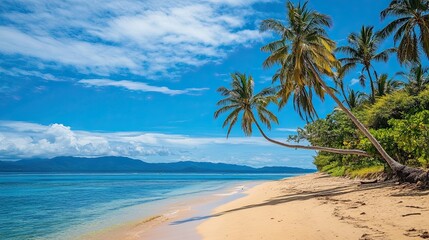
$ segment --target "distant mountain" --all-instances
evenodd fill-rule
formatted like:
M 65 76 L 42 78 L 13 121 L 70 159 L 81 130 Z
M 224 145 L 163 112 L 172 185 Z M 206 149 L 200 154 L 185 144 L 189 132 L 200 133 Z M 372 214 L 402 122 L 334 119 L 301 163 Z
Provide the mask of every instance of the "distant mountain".
M 57 157 L 50 159 L 27 159 L 16 161 L 0 161 L 0 172 L 54 172 L 77 173 L 125 173 L 129 172 L 138 173 L 223 173 L 308 173 L 313 172 L 316 170 L 290 167 L 270 167 L 256 168 L 240 165 L 219 163 L 199 162 L 185 161 L 170 163 L 149 163 L 139 160 L 123 157 L 104 157 L 92 158 L 70 157 Z

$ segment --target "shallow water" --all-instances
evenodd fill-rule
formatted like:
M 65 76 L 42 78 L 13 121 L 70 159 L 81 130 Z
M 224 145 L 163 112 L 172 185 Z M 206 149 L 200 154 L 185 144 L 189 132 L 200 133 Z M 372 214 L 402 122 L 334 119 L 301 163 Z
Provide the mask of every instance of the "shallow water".
M 124 174 L 0 174 L 0 239 L 72 239 L 82 234 L 102 229 L 120 223 L 144 218 L 159 213 L 160 209 L 165 206 L 181 199 L 207 194 L 211 192 L 218 193 L 225 189 L 225 195 L 231 190 L 227 188 L 241 182 L 271 180 L 279 179 L 296 175 L 278 174 Z

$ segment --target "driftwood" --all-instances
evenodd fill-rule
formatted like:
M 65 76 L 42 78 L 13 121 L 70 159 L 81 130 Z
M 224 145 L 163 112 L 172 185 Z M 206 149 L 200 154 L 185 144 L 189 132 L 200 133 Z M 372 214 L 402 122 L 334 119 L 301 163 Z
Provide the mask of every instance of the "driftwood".
M 421 215 L 421 213 L 408 213 L 410 214 L 405 214 L 401 216 L 403 217 L 415 215 Z
M 378 181 L 376 178 L 375 180 L 361 181 L 360 180 L 360 184 L 368 184 L 377 183 Z

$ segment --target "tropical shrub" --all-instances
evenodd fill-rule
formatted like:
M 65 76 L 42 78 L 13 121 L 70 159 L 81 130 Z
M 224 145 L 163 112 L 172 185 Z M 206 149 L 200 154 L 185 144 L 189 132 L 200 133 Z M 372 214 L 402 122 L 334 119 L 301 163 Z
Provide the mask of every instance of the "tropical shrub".
M 397 91 L 377 99 L 375 104 L 363 105 L 353 110 L 354 114 L 370 128 L 370 132 L 377 138 L 385 150 L 399 162 L 408 166 L 416 167 L 429 168 L 429 88 L 414 96 L 404 90 Z M 367 157 L 348 155 L 340 155 L 320 152 L 315 156 L 314 163 L 319 170 L 337 176 L 347 175 L 352 176 L 368 176 L 379 171 L 387 171 L 388 167 L 369 140 L 354 128 L 353 124 L 342 111 L 335 110 L 325 118 L 314 121 L 298 131 L 298 135 L 290 138 L 299 141 L 305 139 L 313 145 L 351 149 L 361 149 L 373 155 L 373 157 Z

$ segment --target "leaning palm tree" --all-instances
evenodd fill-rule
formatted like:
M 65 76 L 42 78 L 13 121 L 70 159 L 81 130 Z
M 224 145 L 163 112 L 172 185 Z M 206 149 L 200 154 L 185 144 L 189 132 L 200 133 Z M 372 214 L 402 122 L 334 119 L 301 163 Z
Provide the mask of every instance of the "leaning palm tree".
M 359 64 L 363 66 L 362 71 L 362 75 L 365 71 L 370 79 L 371 95 L 370 99 L 373 104 L 375 101 L 375 84 L 371 72 L 373 70 L 376 79 L 378 78 L 373 66 L 373 61 L 382 61 L 386 62 L 389 58 L 389 54 L 396 50 L 392 48 L 379 52 L 378 51 L 379 47 L 381 43 L 382 39 L 378 33 L 374 31 L 373 26 L 362 26 L 360 33 L 351 33 L 348 38 L 348 46 L 338 47 L 336 51 L 343 53 L 348 56 L 343 58 L 338 59 L 344 64 L 343 69 L 343 74 L 355 68 Z M 363 75 L 360 79 L 364 79 Z
M 418 62 L 420 58 L 420 52 L 423 52 L 429 59 L 429 1 L 425 0 L 393 0 L 388 7 L 381 12 L 381 18 L 384 19 L 387 17 L 393 17 L 393 19 L 385 28 L 381 30 L 381 36 L 386 37 L 394 33 L 393 37 L 395 44 L 399 42 L 398 50 L 397 53 L 400 63 L 409 62 Z
M 278 118 L 266 107 L 273 102 L 277 102 L 277 97 L 273 88 L 266 88 L 254 95 L 254 81 L 252 77 L 239 73 L 233 73 L 231 76 L 231 88 L 221 87 L 217 90 L 225 97 L 216 104 L 221 107 L 214 113 L 214 117 L 217 118 L 223 113 L 229 113 L 225 120 L 224 119 L 223 127 L 228 126 L 227 137 L 229 136 L 232 129 L 241 116 L 241 128 L 247 136 L 251 135 L 253 131 L 252 125 L 255 124 L 257 128 L 265 139 L 273 143 L 286 147 L 297 149 L 303 149 L 321 151 L 340 154 L 351 154 L 365 156 L 369 157 L 371 155 L 364 151 L 352 149 L 340 149 L 325 147 L 296 145 L 278 141 L 268 137 L 265 132 L 264 132 L 255 115 L 259 118 L 260 122 L 264 124 L 269 129 L 271 129 L 271 122 L 278 123 Z
M 377 97 L 381 97 L 391 93 L 399 89 L 403 86 L 403 82 L 396 80 L 392 78 L 389 78 L 387 74 L 383 74 L 378 77 L 375 87 L 376 95 Z
M 398 74 L 404 77 L 407 81 L 405 85 L 405 89 L 412 95 L 416 95 L 422 91 L 428 86 L 429 86 L 429 67 L 422 67 L 422 64 L 418 64 L 413 67 L 412 67 L 408 73 L 403 72 L 399 72 Z
M 331 77 L 334 75 L 333 68 L 339 66 L 334 56 L 335 43 L 329 39 L 324 28 L 331 26 L 331 21 L 329 17 L 316 11 L 307 10 L 307 4 L 294 6 L 290 1 L 287 5 L 287 22 L 285 26 L 281 21 L 272 19 L 264 20 L 261 24 L 261 31 L 271 30 L 278 34 L 281 38 L 276 42 L 282 42 L 286 51 L 282 54 L 278 54 L 275 58 L 282 69 L 281 82 L 281 87 L 284 91 L 280 98 L 290 97 L 289 93 L 294 90 L 291 86 L 304 87 L 317 90 L 318 96 L 322 98 L 326 92 L 345 113 L 357 127 L 369 140 L 374 146 L 396 175 L 405 181 L 414 182 L 418 181 L 429 182 L 428 177 L 429 173 L 421 169 L 411 168 L 403 165 L 393 159 L 385 150 L 378 141 L 369 131 L 342 102 L 336 95 L 334 91 L 325 82 L 324 77 Z M 368 50 L 375 49 L 371 55 L 373 57 L 379 54 L 375 54 L 377 44 L 372 44 Z M 384 51 L 385 53 L 376 58 L 383 60 L 387 58 L 388 51 Z M 360 56 L 358 50 L 354 48 L 350 48 L 351 52 L 356 53 L 356 56 Z M 272 54 L 274 54 L 278 48 L 274 45 Z M 353 62 L 353 57 L 349 60 Z

